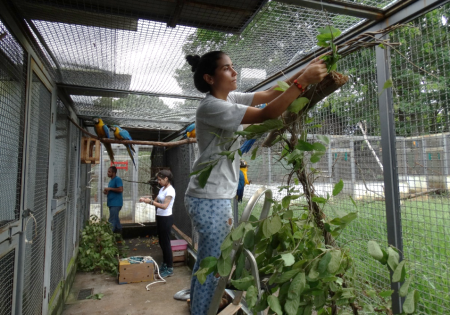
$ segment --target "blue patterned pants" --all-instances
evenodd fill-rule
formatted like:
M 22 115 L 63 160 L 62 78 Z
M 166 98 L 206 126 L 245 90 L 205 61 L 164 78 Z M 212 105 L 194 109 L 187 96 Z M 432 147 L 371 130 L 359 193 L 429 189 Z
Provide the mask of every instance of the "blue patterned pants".
M 199 234 L 198 245 L 197 260 L 194 266 L 190 292 L 191 304 L 191 314 L 196 315 L 206 315 L 213 295 L 216 287 L 218 283 L 218 279 L 212 274 L 208 275 L 205 283 L 202 286 L 194 275 L 199 268 L 201 260 L 209 256 L 214 256 L 219 258 L 221 252 L 220 247 L 227 234 L 231 231 L 233 224 L 232 208 L 230 199 L 205 199 L 197 198 L 185 195 L 185 204 L 191 218 L 193 226 Z

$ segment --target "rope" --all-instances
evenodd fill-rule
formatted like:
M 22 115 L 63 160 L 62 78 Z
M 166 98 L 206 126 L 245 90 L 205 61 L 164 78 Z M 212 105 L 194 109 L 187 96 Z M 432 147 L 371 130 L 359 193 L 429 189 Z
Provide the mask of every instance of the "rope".
M 25 238 L 25 243 L 27 243 L 32 244 L 33 240 L 37 237 L 37 222 L 33 214 L 30 211 L 30 216 L 27 220 L 25 224 L 24 232 Z M 35 223 L 35 234 L 33 238 L 31 240 L 27 240 L 26 233 L 27 228 L 28 224 L 28 223 L 30 219 L 33 219 Z
M 150 286 L 156 283 L 166 283 L 166 280 L 160 276 L 159 267 L 155 260 L 152 259 L 156 268 L 158 277 L 159 277 L 159 280 L 155 279 L 156 280 L 146 285 L 146 290 L 148 291 L 150 290 L 149 287 Z M 146 256 L 149 257 L 151 258 L 151 256 Z
M 124 179 L 121 180 L 124 181 L 132 183 L 137 183 L 151 185 L 151 183 L 149 182 L 133 181 Z

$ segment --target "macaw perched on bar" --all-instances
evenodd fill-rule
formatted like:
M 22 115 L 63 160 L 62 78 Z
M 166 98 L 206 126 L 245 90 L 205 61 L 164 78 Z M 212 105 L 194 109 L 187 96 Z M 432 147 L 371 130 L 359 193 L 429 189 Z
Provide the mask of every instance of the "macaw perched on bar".
M 188 127 L 187 126 L 183 134 L 183 137 L 184 139 L 189 138 L 195 138 L 196 136 L 195 123 L 191 123 Z
M 112 128 L 114 131 L 114 135 L 116 139 L 121 140 L 132 140 L 132 139 L 128 131 L 123 129 L 120 127 L 116 125 L 113 125 Z M 134 165 L 134 166 L 136 170 L 136 167 L 134 157 L 135 150 L 132 144 L 124 144 L 124 145 L 127 149 L 129 155 Z
M 94 117 L 93 119 L 95 126 L 94 131 L 95 129 L 96 135 L 100 138 L 108 138 L 108 140 L 110 135 L 109 133 L 109 129 L 108 127 L 103 121 L 100 117 Z M 112 147 L 110 143 L 104 143 L 102 142 L 106 149 L 110 159 L 113 164 L 114 164 L 114 153 L 112 149 Z
M 244 160 L 241 159 L 240 162 L 240 172 L 238 184 L 237 194 L 236 196 L 238 200 L 238 202 L 242 202 L 244 191 L 244 186 L 250 184 L 250 183 L 247 176 L 248 165 L 247 164 Z

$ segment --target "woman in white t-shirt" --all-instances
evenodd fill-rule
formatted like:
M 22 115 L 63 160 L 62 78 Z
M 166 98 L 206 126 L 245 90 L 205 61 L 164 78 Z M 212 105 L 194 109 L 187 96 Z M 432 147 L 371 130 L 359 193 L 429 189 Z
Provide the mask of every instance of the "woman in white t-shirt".
M 162 278 L 168 277 L 173 275 L 173 259 L 170 240 L 171 233 L 171 229 L 173 222 L 172 210 L 176 194 L 175 190 L 171 184 L 173 181 L 173 174 L 168 170 L 162 170 L 157 173 L 157 180 L 159 185 L 162 186 L 155 201 L 150 198 L 144 197 L 140 198 L 140 202 L 144 202 L 155 206 L 156 210 L 156 218 L 159 243 L 163 253 L 163 263 L 160 268 L 160 274 Z
M 275 90 L 276 86 L 264 91 L 252 93 L 238 93 L 233 91 L 237 89 L 237 73 L 229 56 L 222 51 L 213 51 L 201 56 L 187 56 L 186 60 L 193 67 L 195 88 L 207 96 L 201 102 L 196 111 L 196 136 L 200 155 L 193 165 L 193 171 L 197 171 L 205 167 L 205 163 L 219 158 L 222 151 L 237 151 L 240 145 L 238 141 L 234 141 L 232 147 L 223 140 L 234 137 L 234 132 L 242 129 L 241 124 L 252 124 L 279 117 L 298 96 L 305 90 L 308 85 L 318 83 L 328 74 L 324 62 L 316 57 L 306 68 L 301 70 L 285 81 L 291 86 L 284 92 Z M 198 175 L 191 177 L 185 197 L 185 204 L 195 228 L 199 234 L 197 260 L 193 270 L 193 275 L 191 283 L 191 314 L 200 315 L 206 315 L 218 280 L 211 273 L 202 286 L 194 274 L 198 270 L 200 261 L 206 257 L 211 256 L 220 257 L 220 246 L 232 227 L 232 220 L 231 199 L 235 197 L 238 185 L 239 173 L 239 156 L 237 152 L 233 161 L 227 158 L 220 159 L 211 172 L 205 186 L 201 187 Z M 265 107 L 261 109 L 254 106 L 267 103 Z

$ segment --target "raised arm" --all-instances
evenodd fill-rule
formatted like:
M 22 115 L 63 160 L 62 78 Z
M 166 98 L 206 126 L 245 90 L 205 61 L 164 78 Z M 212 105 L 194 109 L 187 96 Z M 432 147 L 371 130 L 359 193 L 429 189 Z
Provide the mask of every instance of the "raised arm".
M 246 124 L 261 123 L 266 120 L 279 117 L 301 93 L 301 91 L 294 83 L 284 92 L 273 91 L 279 93 L 275 98 L 268 102 L 266 108 L 260 109 L 253 107 L 248 107 L 248 108 L 240 124 Z M 309 64 L 296 80 L 304 88 L 311 84 L 320 83 L 327 74 L 327 70 L 323 60 L 319 60 L 315 59 L 312 63 Z M 264 103 L 263 98 L 259 97 L 255 100 L 256 94 L 252 103 L 257 103 L 259 104 Z M 265 92 L 256 92 L 260 94 Z M 292 82 L 296 79 L 294 78 Z
M 283 93 L 282 91 L 278 91 L 274 89 L 278 86 L 276 85 L 274 86 L 273 86 L 269 89 L 264 91 L 256 92 L 255 93 L 251 106 L 254 106 L 270 102 Z M 305 68 L 299 71 L 291 77 L 288 79 L 283 81 L 290 85 L 296 79 L 302 75 L 305 70 Z
M 252 106 L 254 106 L 270 102 L 283 93 L 283 92 L 274 89 L 278 86 L 276 85 L 265 91 L 256 92 L 253 99 L 251 107 Z M 310 65 L 321 61 L 319 56 L 311 61 L 307 67 L 302 69 L 289 78 L 283 81 L 290 85 L 292 84 L 294 80 L 299 78 Z

